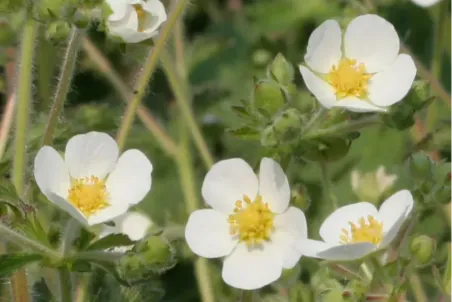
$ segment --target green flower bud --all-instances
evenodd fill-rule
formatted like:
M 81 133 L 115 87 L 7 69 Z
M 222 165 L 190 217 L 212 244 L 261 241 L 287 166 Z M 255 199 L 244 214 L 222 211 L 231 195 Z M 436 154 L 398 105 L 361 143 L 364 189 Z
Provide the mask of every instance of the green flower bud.
M 258 49 L 253 53 L 252 58 L 253 63 L 258 66 L 266 66 L 269 61 L 271 58 L 271 53 L 268 51 L 264 49 Z
M 269 67 L 269 70 L 271 75 L 274 79 L 276 81 L 281 84 L 286 86 L 292 82 L 294 78 L 294 69 L 291 63 L 286 60 L 284 56 L 280 53 L 278 53 L 278 54 L 272 62 Z
M 311 203 L 311 200 L 309 195 L 308 195 L 307 191 L 303 186 L 299 184 L 294 184 L 296 185 L 292 186 L 291 193 L 291 203 L 298 208 L 299 208 L 303 211 L 306 211 L 309 207 Z
M 36 14 L 37 19 L 44 22 L 45 21 L 50 21 L 62 18 L 64 14 L 64 9 L 66 5 L 67 1 L 65 0 L 40 0 L 37 5 L 33 6 L 34 12 L 35 16 Z
M 423 80 L 416 80 L 413 84 L 411 92 L 407 97 L 407 101 L 415 110 L 419 109 L 423 106 L 425 101 L 429 98 L 430 94 L 430 87 L 429 83 Z
M 267 147 L 272 147 L 277 145 L 279 143 L 278 142 L 275 130 L 274 130 L 273 126 L 268 126 L 268 127 L 264 129 L 261 133 L 260 141 L 261 141 L 262 146 Z
M 356 301 L 364 301 L 366 295 L 369 290 L 369 284 L 360 280 L 351 280 L 347 285 L 347 291 L 351 292 L 350 293 L 350 296 Z
M 434 163 L 432 159 L 423 153 L 419 152 L 414 154 L 409 158 L 407 162 L 409 171 L 412 177 L 415 178 L 423 180 L 427 180 L 431 177 L 433 169 Z
M 413 238 L 410 244 L 410 251 L 413 257 L 417 264 L 422 265 L 428 264 L 433 258 L 435 252 L 436 244 L 435 240 L 425 235 L 420 235 L 414 238 Z
M 301 127 L 301 122 L 300 115 L 297 109 L 291 108 L 284 111 L 280 116 L 276 118 L 273 124 L 274 130 L 276 133 L 278 138 L 282 141 L 291 141 L 295 140 L 300 137 Z
M 69 35 L 71 30 L 70 26 L 67 22 L 61 21 L 56 21 L 49 24 L 47 29 L 46 32 L 46 38 L 49 40 L 57 42 L 60 41 L 66 40 Z
M 73 18 L 73 22 L 77 28 L 87 28 L 91 20 L 88 12 L 80 10 L 79 10 L 74 14 Z
M 282 89 L 279 84 L 273 81 L 263 81 L 255 85 L 254 96 L 254 107 L 258 109 L 262 109 L 266 111 L 271 115 L 275 114 L 278 111 L 282 108 L 286 101 L 284 93 Z

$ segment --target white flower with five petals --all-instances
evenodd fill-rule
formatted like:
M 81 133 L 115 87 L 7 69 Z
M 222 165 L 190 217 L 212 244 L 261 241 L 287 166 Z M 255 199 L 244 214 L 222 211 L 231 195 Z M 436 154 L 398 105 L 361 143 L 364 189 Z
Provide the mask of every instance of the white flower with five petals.
M 151 188 L 151 173 L 153 168 L 151 163 L 141 151 L 133 149 L 128 150 L 119 157 L 119 150 L 115 141 L 108 134 L 97 132 L 90 132 L 86 134 L 76 135 L 69 140 L 66 146 L 64 160 L 54 148 L 45 146 L 40 149 L 34 161 L 34 175 L 38 186 L 43 194 L 51 201 L 86 226 L 102 223 L 113 219 L 127 212 L 128 208 L 138 203 L 144 198 Z
M 110 6 L 112 13 L 107 17 L 106 24 L 109 32 L 112 36 L 116 36 L 120 38 L 125 42 L 130 43 L 136 43 L 153 37 L 158 34 L 158 30 L 162 23 L 166 21 L 167 17 L 164 5 L 158 0 L 106 0 L 106 3 Z
M 343 36 L 338 22 L 331 20 L 327 20 L 314 30 L 309 39 L 305 58 L 306 66 L 300 65 L 300 71 L 306 85 L 311 92 L 325 108 L 339 107 L 356 112 L 385 111 L 387 107 L 392 105 L 403 99 L 410 89 L 416 74 L 416 68 L 411 57 L 405 54 L 399 54 L 400 46 L 399 37 L 392 24 L 377 15 L 363 15 L 351 20 Z
M 381 206 L 379 210 L 372 204 L 367 202 L 363 202 L 347 205 L 337 209 L 325 219 L 320 229 L 320 235 L 324 241 L 310 240 L 312 239 L 304 240 L 299 246 L 299 250 L 303 255 L 333 261 L 352 261 L 363 257 L 378 250 L 384 249 L 394 240 L 398 233 L 400 228 L 411 212 L 414 204 L 413 198 L 410 192 L 406 190 L 402 190 L 389 197 Z
M 290 191 L 288 180 L 278 163 L 271 159 L 265 157 L 261 162 L 258 177 L 249 165 L 241 159 L 234 159 L 224 160 L 216 163 L 206 175 L 202 188 L 202 196 L 213 209 L 204 209 L 193 212 L 190 216 L 185 229 L 185 238 L 192 251 L 201 257 L 210 258 L 225 257 L 222 272 L 223 280 L 232 287 L 248 290 L 260 288 L 278 279 L 281 275 L 283 268 L 291 268 L 295 266 L 301 255 L 296 248 L 298 242 L 307 238 L 307 227 L 304 213 L 296 207 L 289 207 Z

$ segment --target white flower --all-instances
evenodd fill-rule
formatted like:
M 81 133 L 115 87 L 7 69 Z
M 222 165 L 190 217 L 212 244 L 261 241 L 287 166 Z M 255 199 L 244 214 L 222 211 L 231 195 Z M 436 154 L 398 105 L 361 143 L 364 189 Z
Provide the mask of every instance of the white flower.
M 400 42 L 397 33 L 392 25 L 384 19 L 376 15 L 363 15 L 351 20 L 343 36 L 338 22 L 331 20 L 326 21 L 313 31 L 309 39 L 305 59 L 307 66 L 299 65 L 301 74 L 307 87 L 325 108 L 340 107 L 356 112 L 385 111 L 387 107 L 398 102 L 407 94 L 410 89 L 416 74 L 416 68 L 411 57 L 405 54 L 399 54 Z
M 223 266 L 222 275 L 224 281 L 232 287 L 249 290 L 262 287 L 278 279 L 281 275 L 283 268 L 291 268 L 295 266 L 301 255 L 296 248 L 296 243 L 307 238 L 307 229 L 306 220 L 303 212 L 296 207 L 289 207 L 290 191 L 288 180 L 278 163 L 271 159 L 267 158 L 262 159 L 258 177 L 245 161 L 236 158 L 217 162 L 206 175 L 202 188 L 202 196 L 212 209 L 197 210 L 190 215 L 185 232 L 186 241 L 193 252 L 205 258 L 216 258 L 226 256 Z
M 320 229 L 320 235 L 324 241 L 311 240 L 311 239 L 306 240 L 299 245 L 299 250 L 303 255 L 318 258 L 335 261 L 346 261 L 359 259 L 375 251 L 386 248 L 393 240 L 396 236 L 400 228 L 412 210 L 414 202 L 411 193 L 406 190 L 402 190 L 389 197 L 381 206 L 378 211 L 373 204 L 366 202 L 362 202 L 344 206 L 334 211 L 323 223 Z
M 116 143 L 108 134 L 97 132 L 90 132 L 86 134 L 76 135 L 69 140 L 66 146 L 64 160 L 54 148 L 47 146 L 42 147 L 35 158 L 34 167 L 34 175 L 41 192 L 51 201 L 86 226 L 101 223 L 115 218 L 127 212 L 128 208 L 136 204 L 144 198 L 151 188 L 151 179 L 152 165 L 143 153 L 134 149 L 128 150 L 119 157 L 119 151 Z
M 101 238 L 111 234 L 124 234 L 128 236 L 130 240 L 137 241 L 143 239 L 147 233 L 147 230 L 151 227 L 152 223 L 148 216 L 145 215 L 138 212 L 127 212 L 127 213 L 116 218 L 112 220 L 115 224 L 114 228 L 113 226 L 103 225 L 100 235 Z
M 413 3 L 419 6 L 424 7 L 428 7 L 432 6 L 441 1 L 442 0 L 412 0 Z
M 125 42 L 130 43 L 134 43 L 149 39 L 156 35 L 161 24 L 166 21 L 167 17 L 164 5 L 159 0 L 106 0 L 106 3 L 111 7 L 112 12 L 108 17 L 106 23 L 108 30 L 111 35 L 120 37 Z

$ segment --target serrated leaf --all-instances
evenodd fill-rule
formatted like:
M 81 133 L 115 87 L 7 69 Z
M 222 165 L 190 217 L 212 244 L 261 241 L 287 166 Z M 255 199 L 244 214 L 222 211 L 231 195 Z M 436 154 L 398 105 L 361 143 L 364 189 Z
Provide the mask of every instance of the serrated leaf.
M 5 254 L 0 256 L 0 277 L 8 276 L 13 273 L 17 270 L 28 264 L 41 260 L 43 258 L 41 255 L 37 254 L 16 253 L 12 254 Z
M 234 111 L 235 114 L 242 118 L 247 119 L 252 118 L 252 117 L 249 112 L 248 112 L 246 108 L 239 106 L 231 106 L 231 110 Z
M 86 248 L 86 250 L 104 250 L 112 247 L 125 246 L 129 246 L 134 244 L 135 242 L 130 239 L 127 235 L 123 234 L 111 234 L 98 240 L 93 243 Z
M 244 127 L 243 127 L 235 129 L 229 129 L 228 132 L 235 136 L 236 136 L 242 139 L 257 140 L 261 139 L 260 138 L 260 132 L 257 130 L 246 126 Z

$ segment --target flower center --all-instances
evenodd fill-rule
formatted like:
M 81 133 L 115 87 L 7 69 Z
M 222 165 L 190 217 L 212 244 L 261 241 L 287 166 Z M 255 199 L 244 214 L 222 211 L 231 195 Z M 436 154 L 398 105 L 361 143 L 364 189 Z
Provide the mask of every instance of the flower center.
M 364 64 L 356 65 L 356 60 L 344 58 L 340 60 L 339 65 L 333 65 L 333 66 L 329 74 L 326 75 L 326 79 L 328 83 L 334 87 L 336 91 L 335 93 L 337 98 L 340 99 L 350 96 L 361 98 L 367 97 L 368 89 L 368 82 L 371 76 L 371 75 L 367 73 Z
M 70 189 L 68 191 L 68 198 L 69 202 L 81 211 L 87 217 L 109 206 L 108 202 L 109 196 L 104 181 L 94 176 L 76 179 L 72 181 Z
M 259 245 L 265 240 L 269 240 L 274 227 L 273 223 L 274 215 L 270 210 L 267 203 L 262 202 L 262 198 L 259 194 L 253 202 L 248 196 L 244 195 L 242 200 L 236 201 L 234 210 L 234 214 L 229 215 L 228 220 L 230 227 L 230 235 L 237 235 L 239 240 L 245 242 L 248 246 Z
M 374 244 L 379 244 L 382 239 L 382 234 L 383 224 L 375 219 L 372 215 L 368 215 L 367 220 L 363 217 L 359 219 L 358 224 L 352 223 L 354 222 L 349 222 L 350 227 L 350 231 L 344 228 L 341 230 L 342 234 L 340 237 L 340 242 L 343 244 L 353 243 L 368 242 Z
M 138 20 L 138 32 L 143 32 L 144 30 L 145 24 L 147 21 L 147 14 L 146 12 L 140 4 L 135 4 L 131 5 L 133 6 L 136 12 Z

